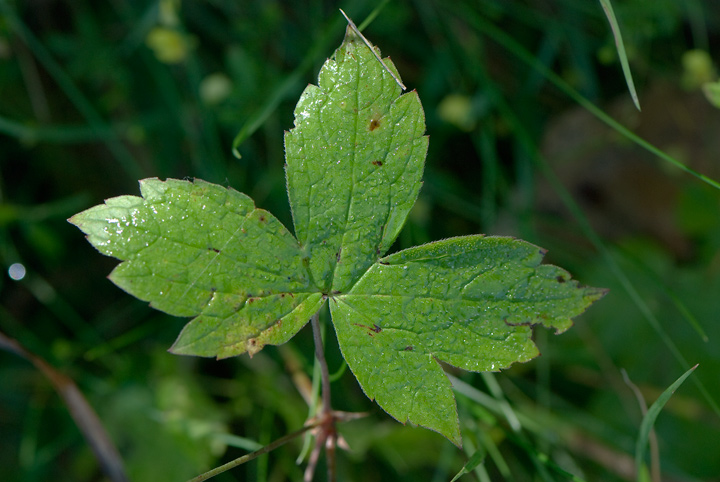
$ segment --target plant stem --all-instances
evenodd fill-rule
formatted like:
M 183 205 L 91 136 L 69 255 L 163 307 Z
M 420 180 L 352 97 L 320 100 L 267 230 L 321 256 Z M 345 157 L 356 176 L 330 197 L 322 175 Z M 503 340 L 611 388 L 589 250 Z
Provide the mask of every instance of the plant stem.
M 311 322 L 315 347 L 315 354 L 321 369 L 321 382 L 322 410 L 321 414 L 324 415 L 331 412 L 330 380 L 328 367 L 324 355 L 324 348 L 319 321 L 319 312 L 316 312 L 311 319 Z
M 311 318 L 316 355 L 321 372 L 322 406 L 320 412 L 302 428 L 278 439 L 256 451 L 240 457 L 189 480 L 188 482 L 202 482 L 271 451 L 281 446 L 311 429 L 317 429 L 316 443 L 311 454 L 304 476 L 304 480 L 311 481 L 321 452 L 324 446 L 326 452 L 328 476 L 328 482 L 335 482 L 335 455 L 338 436 L 335 427 L 336 420 L 345 421 L 356 419 L 366 415 L 361 413 L 334 412 L 331 407 L 330 386 L 330 378 L 327 364 L 324 355 L 324 348 L 319 320 L 319 312 Z
M 271 451 L 298 437 L 307 431 L 316 427 L 322 424 L 323 420 L 316 420 L 316 421 L 278 439 L 254 452 L 245 455 L 223 465 L 215 468 L 194 478 L 187 482 L 202 482 L 251 460 Z
M 325 357 L 318 311 L 311 319 L 316 356 L 321 372 L 321 384 L 322 408 L 316 419 L 320 422 L 320 427 L 316 436 L 316 444 L 311 454 L 303 479 L 307 482 L 312 480 L 317 462 L 321 451 L 324 445 L 326 452 L 326 461 L 328 474 L 327 478 L 328 482 L 335 482 L 335 447 L 337 440 L 335 429 L 335 415 L 332 410 L 329 372 Z

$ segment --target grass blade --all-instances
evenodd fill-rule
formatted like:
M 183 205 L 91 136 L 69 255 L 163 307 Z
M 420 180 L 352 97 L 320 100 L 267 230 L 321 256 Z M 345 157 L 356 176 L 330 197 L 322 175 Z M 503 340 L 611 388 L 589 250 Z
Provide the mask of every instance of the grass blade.
M 98 138 L 103 140 L 107 148 L 127 174 L 130 179 L 138 179 L 145 177 L 143 168 L 138 163 L 124 144 L 115 136 L 110 137 L 106 134 L 112 131 L 90 100 L 78 87 L 73 79 L 52 55 L 45 45 L 39 40 L 9 5 L 4 2 L 0 2 L 0 10 L 13 32 L 26 44 L 37 60 L 50 75 L 78 111 L 87 121 L 89 125 L 96 133 Z
M 699 366 L 695 365 L 687 371 L 664 391 L 650 407 L 641 424 L 636 446 L 636 453 L 635 460 L 637 475 L 637 480 L 641 480 L 641 476 L 644 458 L 651 430 L 660 412 L 672 395 L 692 372 Z
M 673 289 L 662 279 L 660 275 L 655 272 L 630 253 L 624 252 L 620 254 L 635 265 L 638 270 L 645 274 L 650 281 L 673 303 L 685 322 L 689 324 L 702 340 L 704 342 L 709 342 L 709 337 L 702 326 L 700 322 L 687 305 Z
M 617 51 L 618 55 L 628 88 L 634 104 L 639 111 L 641 110 L 636 90 L 634 84 L 622 38 L 621 32 L 611 4 L 609 0 L 599 0 L 602 7 L 611 27 L 615 41 Z
M 720 190 L 720 182 L 694 170 L 634 133 L 602 110 L 572 87 L 557 74 L 540 62 L 519 43 L 500 28 L 480 16 L 472 15 L 466 11 L 458 10 L 460 14 L 465 16 L 475 28 L 489 36 L 493 40 L 504 47 L 519 59 L 538 71 L 545 78 L 585 109 L 611 128 L 641 147 L 659 158 L 688 173 L 719 190 Z
M 468 461 L 461 469 L 453 478 L 450 482 L 455 482 L 463 475 L 470 473 L 479 465 L 484 461 L 486 454 L 485 450 L 481 447 L 470 457 Z
M 111 140 L 115 135 L 115 130 L 106 126 L 101 128 L 90 125 L 66 125 L 32 126 L 28 125 L 0 116 L 0 133 L 17 138 L 27 143 L 47 142 L 60 143 L 77 143 L 102 140 L 105 141 Z
M 49 381 L 63 400 L 71 416 L 90 447 L 107 478 L 113 482 L 128 482 L 123 462 L 116 447 L 107 432 L 97 414 L 73 380 L 56 369 L 40 357 L 24 348 L 18 341 L 0 332 L 0 349 L 13 353 L 25 359 L 34 365 Z
M 329 48 L 330 43 L 342 23 L 342 17 L 338 16 L 337 18 L 329 22 L 299 66 L 283 80 L 278 84 L 260 108 L 255 112 L 237 134 L 232 143 L 232 153 L 238 159 L 242 157 L 239 151 L 240 145 L 264 124 L 275 111 L 282 101 L 286 99 L 294 92 L 304 75 Z

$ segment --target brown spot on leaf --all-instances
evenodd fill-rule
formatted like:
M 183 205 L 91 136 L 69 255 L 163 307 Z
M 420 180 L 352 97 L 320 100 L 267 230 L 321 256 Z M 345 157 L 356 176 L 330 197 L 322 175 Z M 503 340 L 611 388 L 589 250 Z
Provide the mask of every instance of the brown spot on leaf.
M 383 162 L 379 160 L 376 160 L 372 162 L 373 165 L 378 166 L 378 167 L 383 165 Z
M 265 215 L 260 215 L 259 220 L 261 222 L 265 222 L 266 220 L 266 219 Z
M 210 247 L 207 249 L 216 253 L 220 253 L 220 250 L 216 248 L 212 247 Z
M 404 348 L 404 351 L 413 351 L 414 349 L 414 347 L 410 345 L 409 345 Z
M 566 282 L 566 279 L 562 276 L 558 275 L 560 276 L 557 276 L 556 280 L 560 283 L 562 283 Z
M 266 329 L 265 333 L 271 332 L 271 331 L 275 330 L 280 329 L 282 325 L 282 321 L 281 319 L 277 319 Z
M 379 120 L 375 119 L 372 119 L 370 123 L 369 128 L 370 131 L 374 131 L 376 129 L 380 126 L 380 124 Z
M 372 327 L 365 325 L 357 323 L 352 323 L 356 326 L 367 329 L 368 330 L 368 336 L 369 334 L 372 338 L 374 335 L 374 333 L 380 333 L 382 330 L 382 328 L 376 324 L 372 324 L 374 325 Z

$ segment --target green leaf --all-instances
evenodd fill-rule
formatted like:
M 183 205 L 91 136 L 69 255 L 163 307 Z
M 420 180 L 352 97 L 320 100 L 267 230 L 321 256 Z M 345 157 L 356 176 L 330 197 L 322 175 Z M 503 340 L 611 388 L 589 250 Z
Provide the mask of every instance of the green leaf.
M 280 344 L 292 337 L 322 305 L 322 296 L 309 280 L 300 246 L 282 224 L 268 212 L 256 208 L 250 198 L 234 190 L 200 181 L 146 179 L 140 182 L 142 197 L 130 196 L 115 197 L 69 219 L 88 235 L 88 240 L 102 253 L 124 261 L 110 275 L 111 281 L 129 293 L 172 315 L 196 317 L 183 330 L 170 351 L 179 354 L 227 357 L 245 352 L 256 353 L 266 344 Z
M 250 197 L 233 190 L 201 181 L 147 179 L 140 182 L 142 197 L 122 195 L 70 218 L 102 253 L 123 260 L 109 278 L 120 287 L 168 314 L 193 317 L 170 350 L 179 354 L 226 357 L 248 352 L 251 356 L 265 345 L 287 342 L 328 299 L 341 351 L 365 393 L 396 419 L 433 429 L 459 445 L 461 441 L 457 412 L 451 384 L 439 362 L 474 371 L 496 371 L 539 354 L 531 338 L 533 325 L 541 324 L 559 333 L 571 327 L 571 319 L 604 294 L 604 290 L 579 287 L 562 268 L 540 264 L 545 251 L 526 242 L 510 238 L 475 236 L 446 239 L 383 257 L 397 237 L 419 193 L 428 141 L 422 108 L 416 92 L 402 94 L 396 67 L 349 29 L 344 42 L 320 72 L 318 86 L 308 85 L 295 109 L 295 127 L 285 135 L 287 184 L 297 239 L 271 214 L 255 207 Z
M 604 291 L 593 288 L 578 288 L 565 271 L 553 266 L 540 264 L 544 253 L 540 248 L 516 239 L 478 235 L 449 239 L 405 250 L 382 259 L 373 265 L 348 293 L 330 299 L 330 306 L 343 356 L 368 396 L 375 399 L 388 413 L 403 423 L 409 421 L 438 431 L 459 445 L 460 437 L 451 385 L 438 361 L 471 371 L 496 371 L 515 363 L 529 360 L 539 354 L 532 340 L 531 324 L 542 324 L 561 332 L 572 326 L 571 318 L 582 312 L 590 303 L 603 295 Z
M 425 131 L 424 114 L 416 91 L 400 96 L 401 89 L 388 70 L 397 71 L 388 58 L 382 64 L 356 34 L 348 28 L 345 41 L 335 54 L 335 58 L 327 61 L 320 72 L 318 86 L 310 85 L 305 89 L 295 110 L 295 127 L 285 136 L 287 181 L 296 234 L 310 259 L 310 271 L 314 280 L 326 293 L 347 291 L 377 258 L 386 252 L 398 235 L 418 195 L 428 143 Z

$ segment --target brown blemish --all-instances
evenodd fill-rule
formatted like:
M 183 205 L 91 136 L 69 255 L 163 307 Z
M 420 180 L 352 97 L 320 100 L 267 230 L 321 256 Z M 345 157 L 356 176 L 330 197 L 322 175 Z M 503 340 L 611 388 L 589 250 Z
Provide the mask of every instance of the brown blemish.
M 383 162 L 379 160 L 376 160 L 372 162 L 372 164 L 379 167 L 383 165 Z
M 374 337 L 374 333 L 379 333 L 383 330 L 382 329 L 379 325 L 375 324 L 374 323 L 372 327 L 365 325 L 357 323 L 354 323 L 354 325 L 369 330 L 368 335 L 372 337 Z
M 413 351 L 414 349 L 414 347 L 410 345 L 409 345 L 404 348 L 404 351 Z
M 210 250 L 214 252 L 219 254 L 220 252 L 220 250 L 216 248 L 212 247 L 209 247 L 208 250 Z
M 265 222 L 266 220 L 266 219 L 265 215 L 261 215 L 259 218 L 260 223 L 261 222 Z
M 370 131 L 374 131 L 376 129 L 380 126 L 380 124 L 379 120 L 375 119 L 372 119 L 370 123 L 369 128 Z
M 557 276 L 556 280 L 560 283 L 565 283 L 567 280 L 563 277 L 559 275 L 560 276 Z

